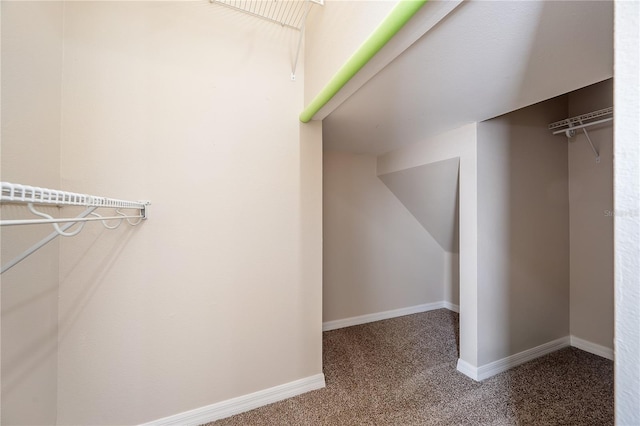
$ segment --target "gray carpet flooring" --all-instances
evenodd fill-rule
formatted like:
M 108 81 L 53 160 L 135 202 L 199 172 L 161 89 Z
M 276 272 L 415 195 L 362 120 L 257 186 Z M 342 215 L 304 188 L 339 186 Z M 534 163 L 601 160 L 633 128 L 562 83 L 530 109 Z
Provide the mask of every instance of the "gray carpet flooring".
M 458 315 L 444 309 L 331 331 L 324 333 L 324 371 L 328 387 L 212 423 L 217 426 L 226 425 L 604 425 L 613 424 L 613 362 L 574 348 L 567 348 L 537 359 L 480 382 L 476 382 L 457 372 L 458 344 Z

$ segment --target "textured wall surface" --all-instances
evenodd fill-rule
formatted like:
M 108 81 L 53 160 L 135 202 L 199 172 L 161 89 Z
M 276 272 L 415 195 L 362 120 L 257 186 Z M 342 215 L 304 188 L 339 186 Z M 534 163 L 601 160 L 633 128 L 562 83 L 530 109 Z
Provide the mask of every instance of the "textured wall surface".
M 614 125 L 615 142 L 614 146 L 615 164 L 614 179 L 615 185 L 614 196 L 616 213 L 614 234 L 615 244 L 615 338 L 616 422 L 621 425 L 640 424 L 640 370 L 638 362 L 640 358 L 640 281 L 640 154 L 640 98 L 637 89 L 640 85 L 640 30 L 640 2 L 615 2 L 615 61 L 614 94 L 616 113 Z

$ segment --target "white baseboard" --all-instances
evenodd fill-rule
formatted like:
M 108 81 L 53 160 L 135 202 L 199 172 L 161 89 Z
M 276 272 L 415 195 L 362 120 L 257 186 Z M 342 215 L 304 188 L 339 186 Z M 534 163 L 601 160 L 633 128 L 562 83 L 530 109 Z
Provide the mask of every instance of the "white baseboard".
M 322 327 L 323 331 L 328 331 L 363 324 L 402 316 L 430 311 L 444 308 L 458 312 L 459 310 L 453 309 L 453 307 L 457 308 L 457 305 L 453 305 L 447 302 L 442 301 L 403 308 L 376 313 L 336 320 L 324 322 Z
M 477 381 L 481 381 L 519 365 L 569 346 L 570 346 L 570 337 L 566 336 L 507 357 L 478 367 L 475 367 L 461 359 L 458 359 L 457 370 L 471 378 Z
M 572 335 L 570 338 L 570 342 L 571 346 L 596 355 L 610 360 L 614 360 L 614 353 L 613 349 L 597 344 L 591 342 L 577 337 Z
M 478 376 L 478 368 L 463 360 L 460 357 L 457 362 L 457 370 L 468 377 L 476 381 L 479 381 Z
M 458 313 L 460 312 L 459 306 L 447 301 L 443 301 L 443 307 L 451 311 Z
M 183 426 L 198 425 L 218 420 L 263 406 L 314 390 L 324 388 L 325 384 L 324 373 L 312 376 L 235 398 L 170 416 L 146 423 L 142 426 Z

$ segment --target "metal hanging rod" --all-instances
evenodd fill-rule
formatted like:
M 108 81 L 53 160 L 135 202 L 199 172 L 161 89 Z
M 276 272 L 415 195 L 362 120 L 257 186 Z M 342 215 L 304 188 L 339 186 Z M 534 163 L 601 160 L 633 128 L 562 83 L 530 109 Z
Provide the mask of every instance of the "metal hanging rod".
M 608 122 L 613 120 L 613 107 L 610 107 L 578 116 L 559 121 L 549 124 L 548 129 L 552 131 L 554 135 L 560 134 L 564 134 L 569 138 L 573 138 L 576 134 L 576 130 L 582 130 L 596 158 L 596 163 L 600 163 L 600 156 L 598 151 L 595 147 L 586 129 L 591 126 Z
M 140 215 L 127 215 L 121 214 L 116 216 L 103 216 L 97 215 L 96 217 L 88 218 L 82 218 L 78 217 L 70 218 L 55 218 L 33 219 L 11 220 L 5 220 L 0 223 L 1 226 L 32 225 L 33 224 L 46 224 L 69 223 L 79 223 L 93 221 L 99 221 L 116 220 L 121 221 L 125 219 L 137 219 L 142 220 L 147 218 Z
M 0 273 L 3 273 L 57 237 L 62 236 L 68 237 L 77 235 L 83 228 L 86 222 L 93 221 L 100 221 L 108 229 L 114 229 L 121 225 L 125 220 L 132 226 L 140 224 L 147 216 L 148 201 L 128 201 L 37 187 L 6 182 L 1 182 L 0 204 L 11 204 L 26 205 L 31 213 L 42 218 L 35 219 L 0 220 L 0 226 L 30 225 L 37 224 L 52 224 L 55 231 L 29 248 L 1 268 Z M 45 205 L 61 207 L 66 206 L 83 206 L 87 209 L 74 218 L 55 218 L 36 209 L 34 205 Z M 102 216 L 94 211 L 99 208 L 114 208 L 116 214 L 112 216 Z M 128 215 L 121 212 L 120 209 L 132 209 L 139 210 L 137 214 Z M 74 231 L 68 232 L 66 231 L 75 225 L 79 225 Z

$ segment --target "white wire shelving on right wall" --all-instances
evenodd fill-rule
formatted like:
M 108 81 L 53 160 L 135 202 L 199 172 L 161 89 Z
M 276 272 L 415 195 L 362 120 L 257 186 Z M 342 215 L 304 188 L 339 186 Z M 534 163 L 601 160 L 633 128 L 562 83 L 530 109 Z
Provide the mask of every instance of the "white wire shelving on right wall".
M 564 133 L 567 138 L 573 138 L 576 134 L 576 130 L 582 130 L 596 158 L 596 163 L 600 163 L 600 155 L 592 141 L 587 130 L 588 127 L 609 122 L 613 120 L 613 107 L 609 107 L 578 116 L 569 118 L 549 124 L 548 128 L 555 135 Z

